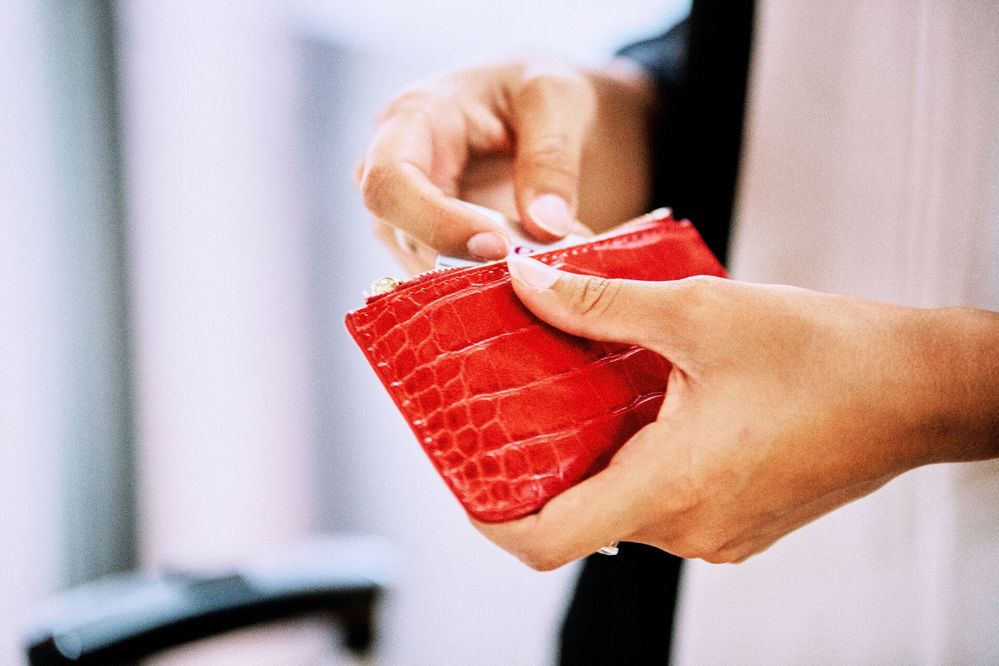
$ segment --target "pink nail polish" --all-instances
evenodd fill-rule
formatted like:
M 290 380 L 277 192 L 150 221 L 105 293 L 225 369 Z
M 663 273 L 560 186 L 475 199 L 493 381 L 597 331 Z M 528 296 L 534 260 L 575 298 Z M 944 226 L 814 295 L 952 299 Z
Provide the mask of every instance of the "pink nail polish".
M 474 235 L 468 240 L 467 245 L 469 252 L 474 256 L 483 259 L 490 260 L 499 259 L 505 257 L 508 251 L 507 241 L 500 235 L 493 232 L 483 232 Z
M 573 219 L 570 213 L 568 203 L 561 197 L 554 194 L 545 194 L 536 198 L 528 207 L 528 213 L 534 223 L 556 236 L 563 236 L 569 233 L 573 226 Z
M 535 259 L 511 253 L 507 258 L 508 267 L 513 278 L 535 289 L 544 290 L 550 288 L 560 277 L 559 271 Z

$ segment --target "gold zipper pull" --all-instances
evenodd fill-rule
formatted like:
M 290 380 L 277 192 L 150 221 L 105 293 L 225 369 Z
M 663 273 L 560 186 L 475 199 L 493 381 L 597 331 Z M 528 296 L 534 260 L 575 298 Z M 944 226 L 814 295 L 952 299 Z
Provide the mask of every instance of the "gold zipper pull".
M 400 285 L 400 281 L 390 276 L 386 276 L 378 279 L 373 282 L 370 287 L 370 294 L 374 296 L 392 291 Z

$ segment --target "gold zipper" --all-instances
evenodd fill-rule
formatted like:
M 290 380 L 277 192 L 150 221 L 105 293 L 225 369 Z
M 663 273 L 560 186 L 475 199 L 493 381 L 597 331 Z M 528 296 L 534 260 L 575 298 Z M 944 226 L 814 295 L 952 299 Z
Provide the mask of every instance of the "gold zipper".
M 468 267 L 466 266 L 455 266 L 428 270 L 418 274 L 407 280 L 400 280 L 391 276 L 384 276 L 374 281 L 371 285 L 368 298 L 372 298 L 392 291 L 404 284 L 436 274 Z M 671 218 L 672 212 L 670 208 L 659 208 L 622 224 L 606 232 L 587 239 L 587 243 L 609 238 L 629 232 L 634 227 L 653 220 Z M 495 263 L 503 260 L 495 260 L 487 263 Z
M 391 276 L 385 276 L 376 280 L 371 284 L 369 292 L 371 296 L 374 296 L 389 292 L 393 290 L 399 286 L 402 282 Z
M 403 285 L 429 277 L 433 275 L 469 267 L 463 266 L 456 266 L 429 270 L 417 274 L 406 280 L 400 280 L 391 276 L 384 276 L 374 281 L 371 285 L 369 291 L 369 298 L 390 292 Z

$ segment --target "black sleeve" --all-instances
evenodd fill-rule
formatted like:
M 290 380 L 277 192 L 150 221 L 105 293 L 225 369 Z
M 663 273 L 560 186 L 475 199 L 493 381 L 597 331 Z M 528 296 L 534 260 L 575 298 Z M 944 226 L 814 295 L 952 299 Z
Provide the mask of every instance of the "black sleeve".
M 694 222 L 708 243 L 724 263 L 736 189 L 753 27 L 754 4 L 753 0 L 693 0 L 689 16 L 662 35 L 630 45 L 620 51 L 620 55 L 634 60 L 648 72 L 659 89 L 661 103 L 650 141 L 653 146 L 653 178 L 652 205 L 672 207 L 678 217 L 688 217 Z
M 662 97 L 676 95 L 685 78 L 687 59 L 689 27 L 690 17 L 686 17 L 661 35 L 633 43 L 619 50 L 617 55 L 630 59 L 642 66 L 656 84 Z
M 690 217 L 722 262 L 726 259 L 739 160 L 752 31 L 753 7 L 752 0 L 694 0 L 689 16 L 661 36 L 638 42 L 619 51 L 644 67 L 660 90 L 659 116 L 653 126 L 653 181 L 652 206 L 672 206 L 678 217 Z M 592 555 L 585 561 L 562 626 L 559 645 L 559 663 L 565 666 L 614 663 L 641 664 L 664 664 L 669 661 L 674 611 L 682 560 L 655 548 L 636 544 L 621 544 L 619 556 Z

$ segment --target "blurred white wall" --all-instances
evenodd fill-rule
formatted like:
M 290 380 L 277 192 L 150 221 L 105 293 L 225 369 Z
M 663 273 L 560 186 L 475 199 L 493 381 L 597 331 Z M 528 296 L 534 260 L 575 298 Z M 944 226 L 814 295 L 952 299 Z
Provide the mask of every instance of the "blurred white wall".
M 54 204 L 55 180 L 49 111 L 47 105 L 43 62 L 36 56 L 45 49 L 39 10 L 27 2 L 5 2 L 0 10 L 4 17 L 0 32 L 0 148 L 0 274 L 0 496 L 0 663 L 19 664 L 20 610 L 60 584 L 64 562 L 59 521 L 58 455 L 66 424 L 61 417 L 65 404 L 62 388 L 65 344 L 58 339 L 63 318 L 59 280 L 48 268 L 57 264 L 58 222 Z
M 296 192 L 296 103 L 299 89 L 293 40 L 281 11 L 268 2 L 162 2 L 153 0 L 119 3 L 125 161 L 135 308 L 136 370 L 139 410 L 138 443 L 142 513 L 142 552 L 146 562 L 205 565 L 249 554 L 275 541 L 306 535 L 312 524 L 312 489 L 307 481 L 312 446 L 305 332 L 302 218 Z
M 88 2 L 61 3 L 44 0 L 3 0 L 0 4 L 0 204 L 0 664 L 16 663 L 27 612 L 43 593 L 134 565 L 132 486 L 130 451 L 131 428 L 126 333 L 126 294 L 116 158 L 115 113 L 106 3 Z
M 128 222 L 134 397 L 136 436 L 139 545 L 143 564 L 213 567 L 325 529 L 375 532 L 395 542 L 402 556 L 398 583 L 386 603 L 376 664 L 548 664 L 573 568 L 547 574 L 534 573 L 478 536 L 433 470 L 341 325 L 344 312 L 358 306 L 371 279 L 399 271 L 370 235 L 367 216 L 350 183 L 350 171 L 369 141 L 374 113 L 403 83 L 459 61 L 505 52 L 544 51 L 596 63 L 630 38 L 659 31 L 683 9 L 683 0 L 507 2 L 441 0 L 427 3 L 380 0 L 365 3 L 240 1 L 131 0 L 117 3 L 125 206 Z M 82 335 L 72 321 L 74 284 L 60 268 L 68 232 L 56 206 L 64 150 L 53 116 L 53 82 L 38 59 L 45 50 L 45 6 L 29 0 L 0 0 L 0 363 L 0 663 L 16 663 L 16 621 L 35 598 L 67 583 L 67 534 L 87 535 L 86 527 L 66 530 L 67 516 L 87 518 L 95 530 L 118 518 L 94 514 L 85 501 L 67 510 L 61 466 L 71 459 L 91 480 L 100 478 L 93 450 L 60 448 L 78 440 L 79 426 L 64 418 L 88 396 L 70 371 Z M 100 245 L 80 246 L 73 262 L 101 262 Z M 104 333 L 87 327 L 88 342 L 100 352 Z M 230 652 L 233 661 L 256 664 L 245 653 Z M 95 281 L 91 291 L 120 289 Z M 85 160 L 78 173 L 91 177 Z
M 154 567 L 227 568 L 262 551 L 307 537 L 315 527 L 316 505 L 310 465 L 315 446 L 306 329 L 303 226 L 296 174 L 298 129 L 296 112 L 300 91 L 294 38 L 281 5 L 264 1 L 172 2 L 138 0 L 118 3 L 127 205 L 133 283 L 140 544 L 143 564 Z M 279 663 L 263 658 L 258 645 L 251 643 L 181 663 Z M 305 636 L 290 629 L 267 640 L 299 661 Z
M 546 574 L 534 573 L 478 536 L 431 467 L 375 377 L 343 329 L 342 314 L 363 304 L 362 292 L 377 277 L 402 273 L 369 233 L 369 219 L 350 181 L 351 170 L 369 143 L 376 111 L 403 85 L 442 68 L 495 54 L 544 51 L 584 62 L 601 62 L 626 41 L 662 30 L 685 8 L 683 2 L 515 2 L 453 1 L 410 3 L 381 0 L 363 4 L 308 2 L 299 22 L 306 39 L 306 90 L 307 162 L 317 178 L 308 198 L 314 283 L 322 286 L 314 293 L 314 328 L 327 353 L 315 356 L 317 390 L 328 399 L 319 401 L 319 424 L 330 447 L 320 492 L 325 494 L 326 526 L 377 531 L 399 544 L 405 554 L 399 587 L 388 603 L 381 656 L 387 664 L 542 664 L 552 662 L 558 626 L 576 570 L 572 567 Z

